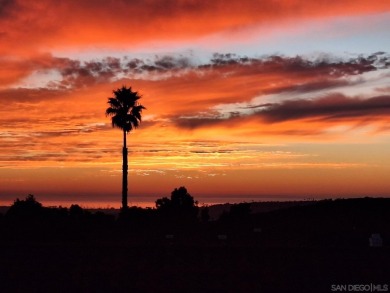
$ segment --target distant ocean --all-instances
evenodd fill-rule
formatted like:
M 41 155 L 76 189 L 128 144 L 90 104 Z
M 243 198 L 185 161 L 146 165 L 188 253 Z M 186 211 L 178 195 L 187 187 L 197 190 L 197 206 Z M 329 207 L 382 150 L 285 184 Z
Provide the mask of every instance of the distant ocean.
M 246 202 L 292 201 L 301 201 L 318 199 L 318 200 L 323 198 L 283 196 L 274 196 L 270 197 L 258 196 L 232 196 L 226 197 L 206 196 L 197 198 L 195 195 L 194 198 L 198 203 L 199 206 L 212 205 L 228 203 L 232 204 Z M 85 197 L 78 199 L 75 197 L 72 199 L 57 199 L 53 200 L 49 198 L 45 197 L 36 196 L 36 199 L 46 207 L 69 207 L 73 204 L 77 204 L 83 208 L 96 209 L 101 208 L 105 209 L 116 208 L 120 208 L 121 204 L 121 200 L 119 196 L 117 200 L 109 199 L 105 200 L 101 198 L 97 200 L 86 199 Z M 159 197 L 154 198 L 149 196 L 145 197 L 133 197 L 129 196 L 128 200 L 129 206 L 136 206 L 144 208 L 151 208 L 155 207 L 155 202 Z M 8 206 L 12 205 L 15 199 L 0 199 L 0 206 Z M 24 199 L 24 197 L 19 197 L 19 199 Z

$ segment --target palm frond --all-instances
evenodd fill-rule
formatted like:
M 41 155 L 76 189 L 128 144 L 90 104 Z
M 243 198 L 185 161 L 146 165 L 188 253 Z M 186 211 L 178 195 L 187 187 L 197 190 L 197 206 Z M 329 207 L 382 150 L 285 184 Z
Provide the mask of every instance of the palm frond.
M 127 119 L 134 128 L 137 128 L 138 127 L 140 123 L 140 119 L 139 119 L 133 115 L 129 114 L 127 115 Z
M 121 104 L 119 100 L 115 98 L 110 97 L 109 99 L 108 97 L 108 102 L 106 103 L 110 104 L 110 107 L 115 108 L 120 108 L 121 106 Z
M 106 113 L 105 111 L 106 116 L 112 116 L 117 114 L 118 112 L 118 110 L 111 107 L 110 107 L 106 109 Z
M 111 118 L 112 126 L 115 127 L 122 129 L 122 119 L 119 117 L 121 116 L 115 115 Z
M 142 115 L 142 110 L 147 108 L 145 108 L 145 107 L 141 105 L 138 105 L 134 107 L 131 110 L 131 115 L 132 115 L 137 118 L 137 119 L 141 121 L 142 120 L 141 113 Z
M 110 107 L 106 109 L 106 115 L 111 116 L 112 122 L 112 126 L 116 127 L 129 132 L 138 127 L 141 121 L 142 110 L 146 108 L 138 103 L 138 100 L 142 97 L 136 92 L 132 91 L 131 87 L 121 86 L 123 87 L 113 91 L 113 97 L 108 98 L 108 103 Z

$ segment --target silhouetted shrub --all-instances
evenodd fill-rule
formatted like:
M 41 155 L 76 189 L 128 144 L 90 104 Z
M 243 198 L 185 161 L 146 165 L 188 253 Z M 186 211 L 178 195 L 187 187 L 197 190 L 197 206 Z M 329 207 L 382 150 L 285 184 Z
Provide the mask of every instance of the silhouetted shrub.
M 9 209 L 6 214 L 7 217 L 22 219 L 28 219 L 41 217 L 43 213 L 43 209 L 42 204 L 38 202 L 32 194 L 29 194 L 26 198 L 25 200 L 21 200 L 18 198 L 15 200 L 13 204 Z
M 69 209 L 69 215 L 72 217 L 82 217 L 84 215 L 84 211 L 80 206 L 76 204 L 72 204 Z
M 189 221 L 197 221 L 198 209 L 198 204 L 194 199 L 187 191 L 186 187 L 180 187 L 173 190 L 171 194 L 171 198 L 164 197 L 156 201 L 156 206 L 158 214 L 163 218 L 167 220 L 180 221 L 188 222 Z

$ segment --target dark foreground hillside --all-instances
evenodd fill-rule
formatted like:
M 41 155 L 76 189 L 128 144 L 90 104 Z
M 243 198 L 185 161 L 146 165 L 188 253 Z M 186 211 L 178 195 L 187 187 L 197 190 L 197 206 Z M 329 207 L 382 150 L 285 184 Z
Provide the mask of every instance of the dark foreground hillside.
M 200 246 L 128 245 L 116 243 L 99 243 L 25 244 L 1 245 L 1 262 L 0 275 L 2 292 L 217 292 L 331 292 L 331 284 L 389 284 L 389 269 L 390 251 L 386 249 L 350 248 L 272 248 L 232 246 Z
M 39 213 L 4 215 L 0 218 L 0 292 L 340 292 L 346 286 L 345 292 L 386 292 L 390 290 L 390 199 L 365 199 L 321 201 L 311 205 L 294 207 L 266 213 L 251 214 L 248 204 L 235 205 L 217 221 L 197 220 L 180 215 L 159 214 L 154 210 L 134 209 L 117 219 L 109 215 L 88 213 L 79 208 L 56 210 L 46 210 L 38 209 Z M 369 247 L 369 238 L 373 234 L 379 234 L 382 240 L 382 247 Z

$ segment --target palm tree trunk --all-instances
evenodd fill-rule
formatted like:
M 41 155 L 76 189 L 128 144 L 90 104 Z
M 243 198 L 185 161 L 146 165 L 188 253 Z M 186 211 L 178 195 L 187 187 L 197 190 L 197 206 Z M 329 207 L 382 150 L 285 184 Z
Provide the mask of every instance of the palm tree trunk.
M 124 210 L 128 208 L 127 198 L 128 188 L 128 153 L 126 141 L 126 131 L 123 131 L 123 153 L 122 180 L 122 209 Z

